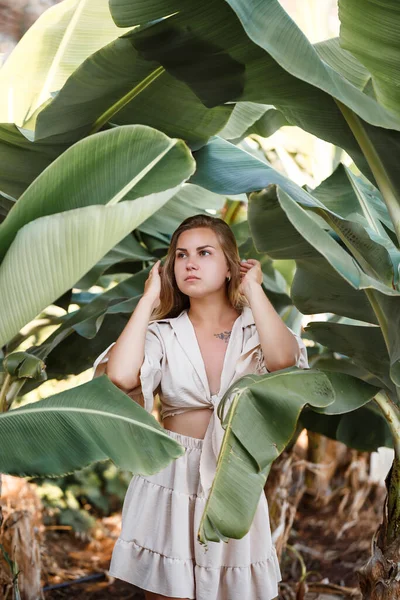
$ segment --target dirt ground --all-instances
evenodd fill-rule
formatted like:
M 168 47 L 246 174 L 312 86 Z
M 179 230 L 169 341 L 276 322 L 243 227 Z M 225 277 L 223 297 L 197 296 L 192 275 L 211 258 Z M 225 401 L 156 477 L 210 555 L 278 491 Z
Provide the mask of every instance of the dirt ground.
M 314 498 L 305 494 L 299 506 L 286 549 L 280 558 L 283 581 L 279 583 L 279 600 L 332 600 L 344 598 L 359 600 L 357 570 L 367 561 L 370 555 L 372 538 L 381 521 L 381 513 L 386 491 L 383 486 L 374 484 L 355 511 L 354 497 L 346 510 L 342 495 L 333 495 L 329 502 L 322 502 L 317 510 Z M 129 584 L 110 578 L 107 573 L 113 547 L 120 530 L 121 513 L 117 513 L 107 518 L 97 519 L 96 525 L 86 538 L 79 536 L 67 527 L 44 526 L 39 502 L 33 487 L 20 479 L 8 477 L 3 484 L 2 505 L 5 518 L 15 513 L 15 507 L 24 510 L 32 510 L 32 526 L 35 531 L 40 530 L 40 553 L 42 564 L 42 582 L 45 600 L 66 599 L 78 600 L 126 599 L 139 600 L 144 598 L 143 593 Z
M 352 520 L 346 515 L 338 516 L 339 501 L 333 501 L 316 512 L 312 499 L 305 496 L 300 504 L 289 542 L 302 557 L 308 572 L 312 571 L 306 578 L 309 588 L 302 588 L 303 594 L 297 586 L 301 575 L 301 566 L 294 553 L 286 550 L 281 558 L 283 580 L 280 584 L 279 600 L 304 597 L 309 598 L 326 598 L 357 597 L 356 591 L 358 584 L 356 569 L 362 566 L 370 557 L 371 539 L 379 524 L 385 492 L 383 487 L 372 488 L 371 493 L 357 517 Z M 70 531 L 46 530 L 43 558 L 46 575 L 44 586 L 53 585 L 93 574 L 105 576 L 103 580 L 78 583 L 59 589 L 53 589 L 45 592 L 46 600 L 64 599 L 99 600 L 104 598 L 137 599 L 144 597 L 140 591 L 118 580 L 109 579 L 106 574 L 113 546 L 118 535 L 120 524 L 120 513 L 110 517 L 99 520 L 92 541 L 80 540 Z M 343 596 L 335 587 L 343 587 Z

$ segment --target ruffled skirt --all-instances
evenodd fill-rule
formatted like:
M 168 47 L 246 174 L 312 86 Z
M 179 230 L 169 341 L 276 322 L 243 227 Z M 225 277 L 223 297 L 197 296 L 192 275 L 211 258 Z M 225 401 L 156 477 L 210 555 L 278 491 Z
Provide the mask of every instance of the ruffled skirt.
M 121 533 L 114 547 L 109 574 L 137 586 L 141 589 L 176 598 L 187 598 L 199 600 L 272 600 L 278 596 L 278 582 L 282 580 L 277 554 L 272 542 L 267 500 L 263 492 L 249 532 L 239 540 L 230 539 L 227 543 L 208 542 L 208 551 L 197 541 L 197 533 L 206 502 L 199 476 L 199 466 L 203 440 L 165 430 L 168 434 L 185 447 L 185 454 L 172 462 L 163 470 L 152 476 L 134 475 L 131 481 L 123 504 Z

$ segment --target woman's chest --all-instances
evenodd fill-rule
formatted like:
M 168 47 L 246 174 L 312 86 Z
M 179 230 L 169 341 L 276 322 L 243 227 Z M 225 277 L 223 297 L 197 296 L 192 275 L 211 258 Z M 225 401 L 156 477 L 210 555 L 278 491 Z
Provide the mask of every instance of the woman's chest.
M 196 333 L 196 340 L 208 383 L 209 390 L 211 395 L 217 394 L 220 389 L 222 376 L 227 349 L 229 342 L 231 331 L 223 331 L 216 333 L 211 331 L 197 332 Z
M 231 335 L 223 331 L 220 337 L 204 335 L 200 332 L 197 337 L 193 331 L 178 331 L 178 336 L 176 330 L 163 331 L 163 355 L 161 367 L 162 372 L 161 381 L 161 395 L 166 399 L 193 404 L 209 406 L 213 401 L 212 396 L 216 394 L 220 397 L 234 380 L 243 373 L 241 357 L 245 340 L 238 332 L 233 331 Z

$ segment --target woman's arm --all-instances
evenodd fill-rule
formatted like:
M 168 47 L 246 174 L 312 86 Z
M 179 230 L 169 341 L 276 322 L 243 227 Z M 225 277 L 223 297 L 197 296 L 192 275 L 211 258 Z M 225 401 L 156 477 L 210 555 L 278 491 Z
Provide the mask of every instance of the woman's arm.
M 139 301 L 127 324 L 108 354 L 109 358 L 104 371 L 115 385 L 127 393 L 140 385 L 140 371 L 145 358 L 144 354 L 147 329 L 153 309 L 159 305 L 161 285 L 160 274 L 160 261 L 158 260 L 153 266 L 145 283 L 143 296 Z M 97 368 L 95 374 L 97 377 Z
M 146 296 L 142 296 L 125 327 L 110 351 L 109 355 L 109 359 L 105 366 L 105 372 L 113 383 L 126 393 L 140 385 L 140 369 L 144 360 L 144 353 L 146 333 L 151 314 L 154 307 L 154 303 L 152 299 Z M 99 368 L 104 366 L 99 364 Z
M 265 365 L 269 372 L 282 369 L 295 365 L 299 355 L 299 346 L 296 339 L 287 327 L 275 310 L 261 287 L 262 279 L 262 274 L 259 261 L 252 259 L 248 259 L 247 263 L 241 262 L 242 279 L 240 291 L 244 294 L 249 303 L 254 319 L 265 361 Z

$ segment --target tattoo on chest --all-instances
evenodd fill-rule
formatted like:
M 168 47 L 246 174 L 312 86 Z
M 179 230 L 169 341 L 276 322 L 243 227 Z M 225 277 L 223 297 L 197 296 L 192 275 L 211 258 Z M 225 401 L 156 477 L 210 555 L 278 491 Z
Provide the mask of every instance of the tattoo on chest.
M 214 334 L 214 336 L 225 341 L 225 343 L 228 343 L 231 333 L 231 331 L 225 331 L 220 333 Z

